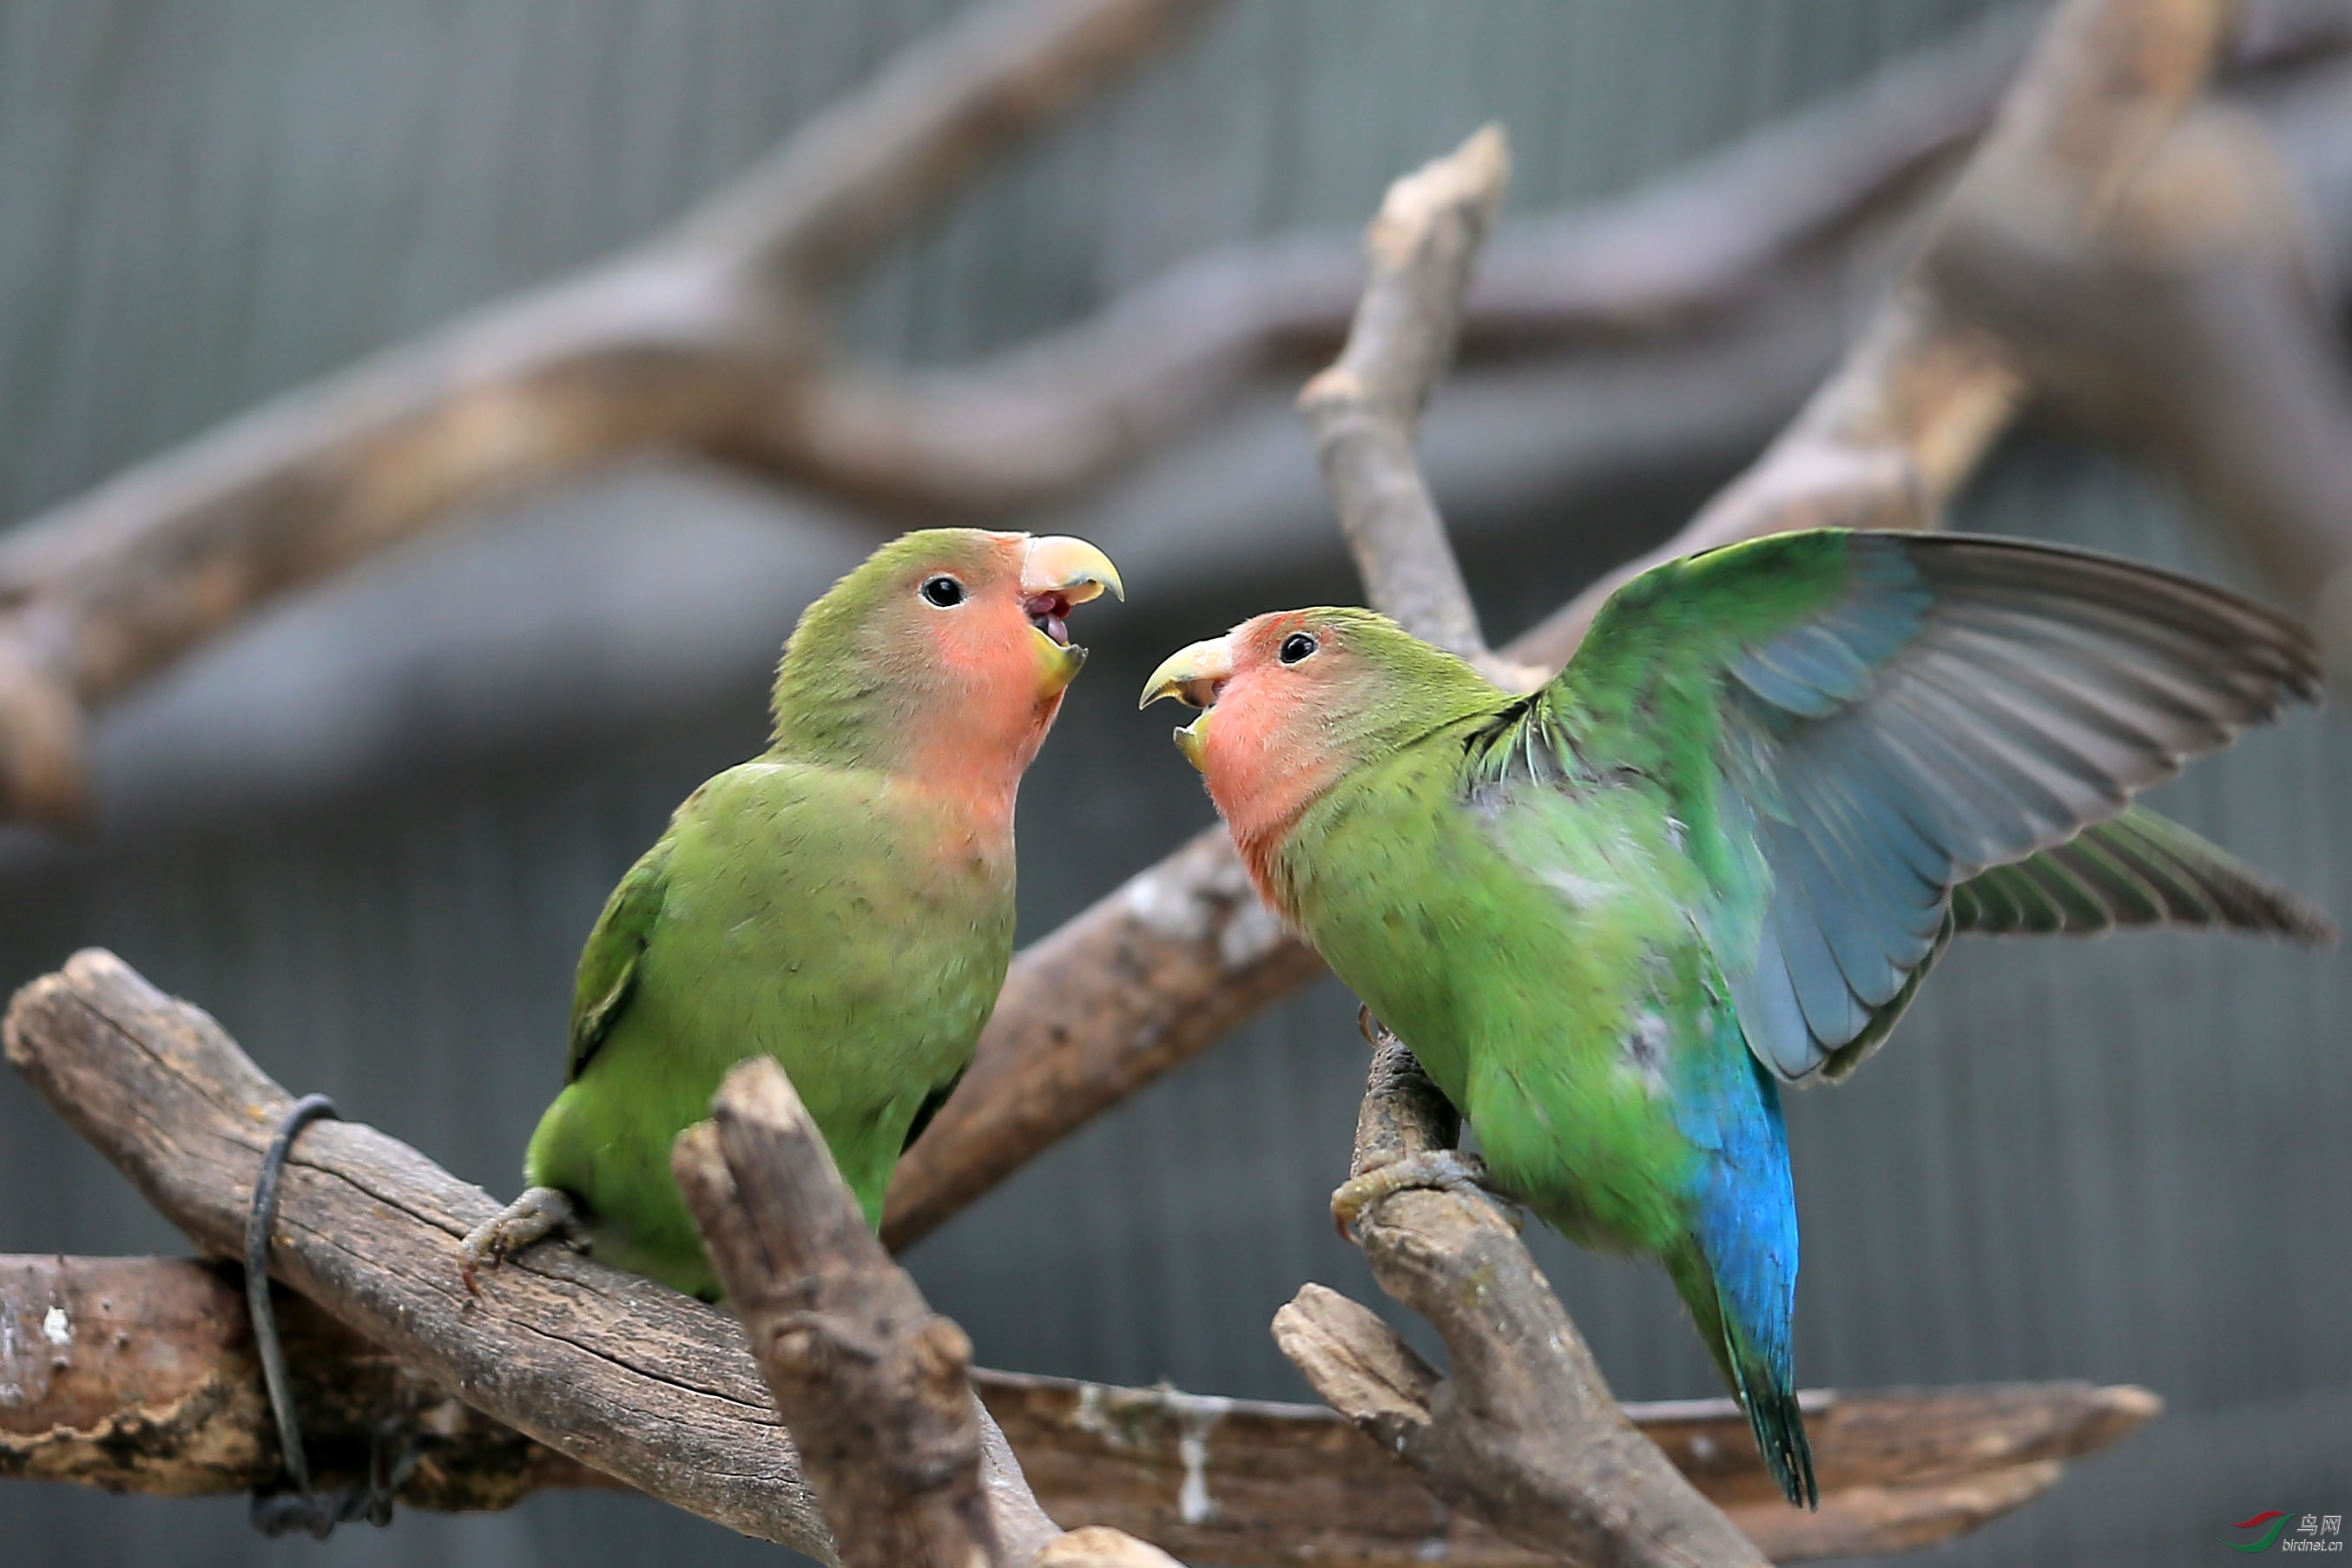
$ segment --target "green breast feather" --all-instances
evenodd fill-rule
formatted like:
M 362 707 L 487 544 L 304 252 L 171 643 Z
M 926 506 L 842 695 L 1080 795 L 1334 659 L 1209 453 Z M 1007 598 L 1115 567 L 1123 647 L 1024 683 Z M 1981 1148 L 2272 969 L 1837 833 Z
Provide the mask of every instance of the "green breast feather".
M 761 761 L 722 773 L 682 805 L 669 831 L 618 886 L 583 953 L 576 993 L 570 1083 L 543 1119 L 525 1163 L 529 1181 L 576 1195 L 600 1258 L 705 1295 L 713 1289 L 697 1234 L 667 1171 L 669 1146 L 678 1131 L 702 1118 L 726 1069 L 756 1052 L 784 1065 L 870 1220 L 877 1224 L 891 1170 L 916 1123 L 962 1072 L 1010 963 L 1013 921 L 1011 868 L 980 857 L 933 857 L 940 826 L 924 801 L 868 771 Z

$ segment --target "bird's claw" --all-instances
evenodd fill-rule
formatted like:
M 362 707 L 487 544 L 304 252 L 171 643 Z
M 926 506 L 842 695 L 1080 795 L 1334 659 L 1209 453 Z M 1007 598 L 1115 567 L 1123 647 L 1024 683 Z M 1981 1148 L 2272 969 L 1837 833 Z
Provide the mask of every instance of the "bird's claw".
M 1424 1150 L 1354 1176 L 1332 1193 L 1329 1208 L 1341 1238 L 1355 1242 L 1358 1224 L 1371 1209 L 1400 1193 L 1420 1190 L 1444 1191 L 1496 1202 L 1516 1232 L 1524 1223 L 1510 1196 L 1495 1183 L 1479 1156 L 1453 1149 Z
M 460 1245 L 460 1278 L 468 1295 L 479 1297 L 477 1275 L 478 1268 L 498 1267 L 514 1254 L 552 1234 L 559 1233 L 567 1245 L 577 1245 L 577 1213 L 569 1196 L 556 1188 L 532 1187 L 494 1215 L 469 1230 Z

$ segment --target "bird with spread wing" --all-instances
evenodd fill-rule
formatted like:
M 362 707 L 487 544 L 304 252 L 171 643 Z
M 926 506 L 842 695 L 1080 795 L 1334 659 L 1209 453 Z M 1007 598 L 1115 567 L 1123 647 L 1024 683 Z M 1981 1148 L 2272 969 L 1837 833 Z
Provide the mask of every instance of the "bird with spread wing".
M 1792 1504 L 1817 1498 L 1790 1359 L 1798 1235 L 1780 1086 L 1846 1077 L 1885 1037 L 1958 931 L 2081 933 L 2153 924 L 2224 926 L 2324 942 L 2327 919 L 2132 797 L 2319 688 L 2309 636 L 2271 610 L 2178 575 L 2054 546 L 1965 536 L 1822 531 L 1776 536 L 1659 565 L 1616 592 L 1568 668 L 1533 696 L 1514 696 L 1371 611 L 1328 607 L 1265 615 L 1168 658 L 1145 688 L 1205 710 L 1177 739 L 1203 777 L 1258 889 L 1413 1053 L 1476 1131 L 1484 1160 L 1362 1176 L 1334 1198 L 1344 1214 L 1408 1184 L 1481 1180 L 1583 1244 L 1660 1258 Z

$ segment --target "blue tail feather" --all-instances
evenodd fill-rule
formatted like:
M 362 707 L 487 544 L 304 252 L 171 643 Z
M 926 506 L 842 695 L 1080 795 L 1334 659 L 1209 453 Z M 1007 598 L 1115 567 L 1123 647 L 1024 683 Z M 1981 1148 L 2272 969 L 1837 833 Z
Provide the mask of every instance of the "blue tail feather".
M 1677 1121 L 1702 1154 L 1688 1194 L 1693 1221 L 1688 1245 L 1666 1263 L 1708 1349 L 1748 1415 L 1764 1463 L 1793 1506 L 1815 1508 L 1819 1493 L 1792 1374 L 1791 1324 L 1799 1257 L 1796 1213 L 1777 1085 L 1736 1038 L 1737 1057 L 1719 1060 L 1700 1082 L 1685 1085 Z

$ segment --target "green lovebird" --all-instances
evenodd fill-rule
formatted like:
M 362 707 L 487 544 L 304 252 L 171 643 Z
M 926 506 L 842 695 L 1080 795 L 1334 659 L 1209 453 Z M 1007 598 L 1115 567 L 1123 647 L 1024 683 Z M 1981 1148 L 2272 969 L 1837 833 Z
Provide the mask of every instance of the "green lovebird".
M 715 1300 L 719 1287 L 669 1167 L 675 1136 L 706 1116 L 722 1077 L 736 1062 L 763 1052 L 783 1065 L 869 1221 L 877 1226 L 894 1164 L 962 1075 L 1007 972 L 1014 931 L 1014 806 L 1017 786 L 1086 657 L 1066 629 L 1071 605 L 1123 587 L 1110 561 L 1079 539 L 945 529 L 913 532 L 883 546 L 805 610 L 784 651 L 773 689 L 773 741 L 764 754 L 704 782 L 614 890 L 587 941 L 577 969 L 566 1085 L 540 1121 L 524 1163 L 530 1192 L 465 1239 L 464 1275 L 556 1228 L 578 1229 L 599 1258 Z
M 1845 1076 L 1885 1037 L 1955 931 L 2084 932 L 2152 923 L 2220 924 L 2325 941 L 2327 920 L 2131 797 L 2319 685 L 2310 637 L 2273 612 L 2184 578 L 2064 548 L 1963 536 L 1817 531 L 1771 537 L 1658 566 L 1614 594 L 1568 668 L 1532 697 L 1513 696 L 1370 611 L 1324 607 L 1263 616 L 1170 658 L 1145 688 L 1208 710 L 1180 732 L 1260 892 L 1405 1043 L 1479 1135 L 1485 1171 L 1457 1157 L 1349 1184 L 1334 1202 L 1344 1214 L 1400 1187 L 1483 1180 L 1581 1244 L 1660 1258 L 1792 1504 L 1817 1499 L 1790 1362 L 1798 1231 L 1778 1086 Z

